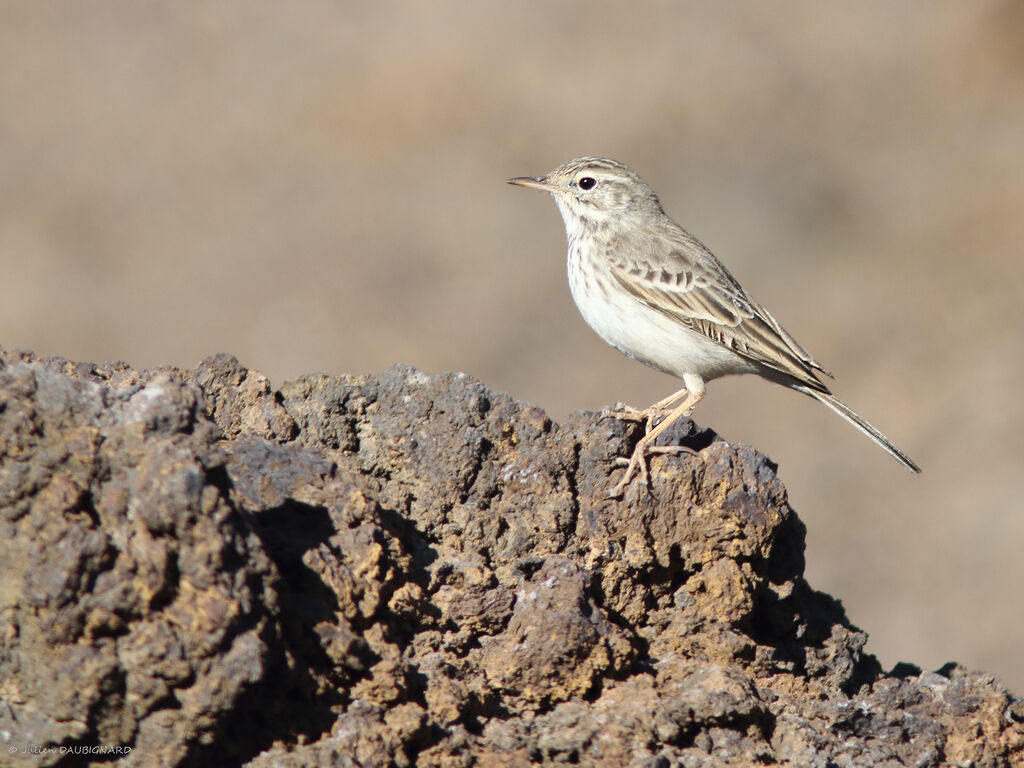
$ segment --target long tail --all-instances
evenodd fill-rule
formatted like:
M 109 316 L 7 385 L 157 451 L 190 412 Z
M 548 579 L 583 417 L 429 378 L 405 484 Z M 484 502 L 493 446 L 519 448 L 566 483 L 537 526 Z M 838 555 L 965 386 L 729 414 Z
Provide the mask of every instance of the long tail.
M 861 431 L 884 449 L 908 469 L 915 473 L 921 473 L 920 468 L 877 429 L 844 403 L 830 393 L 815 390 L 800 384 L 789 383 L 788 386 L 821 402 Z

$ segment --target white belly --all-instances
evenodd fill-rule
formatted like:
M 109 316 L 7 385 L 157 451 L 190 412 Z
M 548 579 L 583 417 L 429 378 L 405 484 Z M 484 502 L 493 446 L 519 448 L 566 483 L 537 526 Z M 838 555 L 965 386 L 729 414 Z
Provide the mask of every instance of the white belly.
M 750 372 L 755 369 L 749 362 L 724 346 L 686 327 L 667 316 L 648 307 L 622 290 L 600 290 L 588 271 L 581 269 L 571 246 L 568 264 L 570 290 L 583 317 L 599 336 L 627 356 L 651 367 L 682 378 L 684 374 L 696 375 L 706 381 L 725 375 Z

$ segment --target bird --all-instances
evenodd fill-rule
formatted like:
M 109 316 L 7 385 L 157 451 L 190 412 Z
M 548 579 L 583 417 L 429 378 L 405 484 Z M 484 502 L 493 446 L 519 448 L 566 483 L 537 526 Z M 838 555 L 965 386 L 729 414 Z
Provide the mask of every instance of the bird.
M 631 359 L 681 379 L 682 388 L 642 412 L 648 429 L 635 447 L 622 478 L 608 493 L 620 497 L 635 476 L 648 483 L 647 454 L 688 451 L 684 446 L 653 446 L 658 436 L 703 399 L 707 382 L 726 375 L 753 374 L 816 399 L 857 428 L 913 473 L 919 473 L 921 468 L 877 429 L 831 392 L 820 377 L 833 378 L 762 305 L 755 301 L 709 249 L 667 215 L 652 188 L 630 167 L 606 157 L 581 157 L 566 162 L 546 175 L 509 178 L 509 184 L 550 192 L 563 218 L 568 245 L 567 268 L 571 294 L 584 319 L 601 338 Z

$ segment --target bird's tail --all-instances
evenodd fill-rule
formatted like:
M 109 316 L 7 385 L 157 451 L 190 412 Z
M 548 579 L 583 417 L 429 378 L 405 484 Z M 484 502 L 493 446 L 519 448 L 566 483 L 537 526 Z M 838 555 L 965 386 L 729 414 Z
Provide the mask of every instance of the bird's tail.
M 920 468 L 905 454 L 877 429 L 843 402 L 827 391 L 822 392 L 800 384 L 790 383 L 790 387 L 819 401 L 849 422 L 883 448 L 909 470 L 915 473 L 921 473 Z

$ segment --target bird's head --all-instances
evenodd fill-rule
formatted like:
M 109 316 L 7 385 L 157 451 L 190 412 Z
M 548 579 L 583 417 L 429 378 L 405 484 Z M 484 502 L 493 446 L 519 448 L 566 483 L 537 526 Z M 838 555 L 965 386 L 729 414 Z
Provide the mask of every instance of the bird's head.
M 552 194 L 559 208 L 569 232 L 579 227 L 608 225 L 628 219 L 664 215 L 657 196 L 636 172 L 621 163 L 607 158 L 583 157 L 565 163 L 544 176 L 536 177 L 518 177 L 509 179 L 508 183 L 547 191 Z

